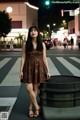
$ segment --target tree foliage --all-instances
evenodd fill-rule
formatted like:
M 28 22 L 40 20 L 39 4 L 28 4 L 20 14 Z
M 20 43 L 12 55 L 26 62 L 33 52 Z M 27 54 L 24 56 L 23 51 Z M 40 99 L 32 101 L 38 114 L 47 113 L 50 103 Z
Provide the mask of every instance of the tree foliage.
M 6 35 L 10 32 L 12 27 L 11 20 L 12 20 L 7 12 L 3 11 L 0 11 L 0 37 L 3 37 L 1 36 L 6 37 Z
M 22 33 L 18 33 L 18 36 L 14 38 L 21 41 L 20 42 L 19 44 L 21 45 L 23 39 L 24 41 L 26 38 L 26 36 L 21 34 Z

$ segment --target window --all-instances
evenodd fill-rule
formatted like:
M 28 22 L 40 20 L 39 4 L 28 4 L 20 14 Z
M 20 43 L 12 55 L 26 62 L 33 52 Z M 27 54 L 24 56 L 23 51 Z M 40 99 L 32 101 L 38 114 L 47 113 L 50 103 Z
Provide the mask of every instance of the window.
M 12 28 L 18 29 L 16 28 L 22 28 L 22 21 L 12 21 Z

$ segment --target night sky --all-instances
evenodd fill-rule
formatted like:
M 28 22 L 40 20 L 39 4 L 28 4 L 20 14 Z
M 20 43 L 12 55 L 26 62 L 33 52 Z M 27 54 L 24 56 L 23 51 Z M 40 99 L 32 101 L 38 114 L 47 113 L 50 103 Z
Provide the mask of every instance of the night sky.
M 38 25 L 40 30 L 42 31 L 42 30 L 47 28 L 47 24 L 50 24 L 52 30 L 53 28 L 52 24 L 55 23 L 56 23 L 57 28 L 59 28 L 61 23 L 61 21 L 65 19 L 68 24 L 68 20 L 69 21 L 73 19 L 75 18 L 70 16 L 69 17 L 69 12 L 64 13 L 64 14 L 63 18 L 61 15 L 61 11 L 62 9 L 67 10 L 74 10 L 79 7 L 79 4 L 54 4 L 51 2 L 50 8 L 47 8 L 45 4 L 45 1 L 47 0 L 1 0 L 0 3 L 2 1 L 3 2 L 7 2 L 5 1 L 11 2 L 9 1 L 13 2 L 17 1 L 16 2 L 20 1 L 23 2 L 27 1 L 31 4 L 35 6 L 39 7 L 38 14 Z M 49 0 L 52 1 L 64 1 L 62 2 L 67 1 L 69 0 L 67 0 Z
M 47 8 L 45 4 L 45 1 L 47 0 L 0 0 L 0 3 L 2 1 L 3 2 L 7 2 L 5 1 L 10 2 L 20 2 L 21 1 L 22 2 L 29 1 L 29 3 L 38 7 L 39 7 L 38 14 L 38 22 L 39 28 L 42 32 L 42 30 L 47 28 L 47 24 L 50 24 L 52 30 L 53 28 L 52 24 L 55 23 L 56 23 L 57 28 L 59 28 L 61 23 L 61 21 L 65 19 L 66 21 L 67 22 L 75 18 L 70 16 L 69 17 L 69 12 L 64 13 L 64 15 L 65 16 L 61 17 L 61 9 L 68 10 L 74 10 L 79 7 L 79 4 L 55 4 L 51 3 L 50 8 Z M 53 0 L 55 1 L 67 1 L 69 0 Z M 50 0 L 52 1 L 54 1 L 52 0 Z
M 73 10 L 77 8 L 78 8 L 79 5 L 77 4 L 55 4 L 51 3 L 50 8 L 47 8 L 44 3 L 46 1 L 44 0 L 28 0 L 30 3 L 38 7 L 39 7 L 38 16 L 38 21 L 40 30 L 46 29 L 46 25 L 49 24 L 52 26 L 53 23 L 56 23 L 57 27 L 59 27 L 61 22 L 61 21 L 65 19 L 66 21 L 67 22 L 73 19 L 75 18 L 70 16 L 69 17 L 69 12 L 65 12 L 63 17 L 61 17 L 61 9 L 68 10 Z M 63 1 L 65 0 L 60 0 Z

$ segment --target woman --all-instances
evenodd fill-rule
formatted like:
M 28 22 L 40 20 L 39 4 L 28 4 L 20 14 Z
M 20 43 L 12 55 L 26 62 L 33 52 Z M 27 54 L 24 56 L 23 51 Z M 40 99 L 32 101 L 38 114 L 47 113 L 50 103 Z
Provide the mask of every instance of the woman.
M 37 96 L 38 89 L 38 85 L 43 82 L 47 79 L 50 79 L 50 76 L 48 64 L 46 56 L 46 49 L 45 45 L 41 40 L 38 28 L 35 26 L 31 26 L 29 30 L 28 35 L 27 41 L 23 44 L 22 55 L 20 67 L 20 76 L 21 82 L 25 83 L 25 85 L 30 97 L 29 115 L 31 117 L 35 117 L 39 116 L 40 106 L 39 106 L 36 98 Z M 34 110 L 33 112 L 33 108 L 34 106 Z

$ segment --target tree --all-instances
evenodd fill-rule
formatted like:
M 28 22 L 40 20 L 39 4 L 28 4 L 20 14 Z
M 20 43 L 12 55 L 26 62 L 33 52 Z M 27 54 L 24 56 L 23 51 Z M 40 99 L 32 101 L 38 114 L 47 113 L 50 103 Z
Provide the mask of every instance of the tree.
M 10 32 L 12 27 L 11 20 L 12 20 L 7 12 L 3 11 L 0 11 L 0 37 L 3 37 L 1 36 L 6 37 L 6 35 Z
M 10 32 L 12 27 L 11 20 L 12 20 L 7 12 L 3 11 L 0 11 L 0 50 L 2 45 L 1 44 L 1 37 L 5 38 L 9 32 Z
M 23 41 L 26 37 L 27 36 L 20 34 L 22 33 L 18 33 L 18 36 L 14 38 L 18 40 L 18 44 L 22 45 L 20 44 L 22 44 L 22 39 Z

